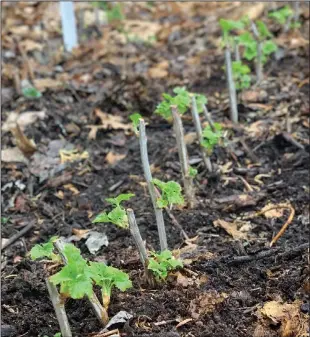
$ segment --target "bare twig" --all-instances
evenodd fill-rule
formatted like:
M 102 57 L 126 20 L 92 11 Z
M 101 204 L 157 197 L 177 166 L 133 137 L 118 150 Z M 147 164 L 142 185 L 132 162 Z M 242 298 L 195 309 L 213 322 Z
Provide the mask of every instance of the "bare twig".
M 203 106 L 204 112 L 205 117 L 211 128 L 212 132 L 214 132 L 215 134 L 216 130 L 214 126 L 214 123 L 212 119 L 211 115 L 208 110 L 206 105 Z
M 182 121 L 176 106 L 171 106 L 172 114 L 173 115 L 174 131 L 175 132 L 177 145 L 181 167 L 184 186 L 185 195 L 190 207 L 193 207 L 194 201 L 194 197 L 193 180 L 189 173 L 190 166 L 189 165 L 187 150 L 186 145 L 184 139 L 184 133 Z
M 300 3 L 299 1 L 295 1 L 294 4 L 294 19 L 293 17 L 295 25 L 298 23 L 300 14 Z
M 259 84 L 263 79 L 263 72 L 262 53 L 262 42 L 259 36 L 259 34 L 255 23 L 252 20 L 251 25 L 252 30 L 255 40 L 256 38 L 257 44 L 257 51 L 256 64 L 256 68 L 257 84 Z
M 186 240 L 190 240 L 190 239 L 187 234 L 184 230 L 180 224 L 169 209 L 169 208 L 166 207 L 165 209 L 172 222 L 181 232 L 185 239 Z
M 249 147 L 243 138 L 241 138 L 240 141 L 241 144 L 244 149 L 245 150 L 252 161 L 254 163 L 258 163 L 260 162 L 259 159 L 253 152 Z
M 66 313 L 63 301 L 61 299 L 56 286 L 52 283 L 50 282 L 48 278 L 45 279 L 46 284 L 49 294 L 51 300 L 54 308 L 59 325 L 62 336 L 71 337 L 72 335 L 70 327 Z
M 236 90 L 234 81 L 233 77 L 232 68 L 231 54 L 229 46 L 225 46 L 225 56 L 226 70 L 227 82 L 229 93 L 230 104 L 231 118 L 232 122 L 237 123 L 238 123 L 238 116 L 237 101 Z
M 93 292 L 92 296 L 88 297 L 90 304 L 94 311 L 96 315 L 96 316 L 103 326 L 107 324 L 109 320 L 108 315 L 106 310 L 101 304 L 94 292 Z M 65 264 L 67 263 L 67 259 L 65 257 L 62 252 L 64 247 L 65 242 L 62 241 L 64 240 L 58 239 L 54 244 L 60 255 L 62 259 Z
M 239 45 L 237 41 L 236 42 L 235 40 L 234 45 L 235 61 L 240 62 L 241 58 L 240 60 L 240 54 Z
M 2 245 L 1 250 L 5 249 L 6 248 L 17 240 L 29 231 L 34 225 L 34 223 L 30 223 L 22 229 L 17 233 L 15 234 L 4 243 Z
M 143 119 L 140 119 L 139 124 L 139 138 L 140 146 L 141 158 L 144 174 L 148 187 L 154 209 L 160 242 L 161 251 L 168 249 L 166 234 L 163 213 L 162 209 L 157 206 L 157 202 L 156 193 L 154 185 L 152 181 L 152 176 L 148 157 L 147 146 L 147 140 L 145 128 L 145 123 Z
M 206 154 L 206 150 L 203 146 L 203 140 L 202 129 L 200 120 L 198 112 L 196 99 L 194 95 L 192 95 L 192 115 L 199 143 L 202 157 L 204 163 L 206 167 L 209 172 L 212 172 L 212 165 L 210 159 Z
M 135 243 L 139 252 L 141 263 L 142 261 L 142 263 L 144 267 L 148 258 L 147 252 L 143 241 L 135 218 L 134 211 L 131 209 L 127 209 L 127 215 L 129 224 L 129 228 L 132 236 L 133 236 Z

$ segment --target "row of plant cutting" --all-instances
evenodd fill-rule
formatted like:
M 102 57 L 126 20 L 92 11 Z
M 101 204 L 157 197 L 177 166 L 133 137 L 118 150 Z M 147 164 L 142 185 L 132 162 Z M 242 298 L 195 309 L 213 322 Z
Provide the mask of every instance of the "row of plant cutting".
M 173 124 L 181 170 L 184 193 L 183 197 L 181 185 L 174 181 L 163 181 L 153 178 L 148 156 L 146 128 L 145 121 L 139 113 L 132 114 L 130 118 L 133 123 L 133 129 L 139 141 L 140 149 L 141 163 L 150 198 L 152 203 L 159 236 L 160 252 L 147 251 L 145 241 L 142 239 L 133 209 L 123 207 L 124 202 L 128 202 L 135 194 L 129 193 L 106 199 L 112 207 L 96 216 L 92 223 L 111 223 L 123 229 L 128 230 L 128 234 L 132 235 L 143 265 L 145 279 L 150 287 L 154 287 L 156 283 L 161 282 L 167 278 L 169 272 L 183 266 L 182 261 L 169 250 L 163 213 L 165 211 L 169 213 L 173 207 L 185 205 L 191 209 L 196 203 L 195 190 L 193 182 L 198 173 L 197 169 L 190 165 L 182 121 L 182 116 L 190 110 L 195 129 L 203 164 L 207 172 L 214 172 L 214 166 L 211 161 L 211 156 L 216 145 L 225 145 L 225 135 L 220 124 L 213 121 L 207 107 L 207 98 L 203 95 L 189 92 L 183 87 L 176 87 L 171 95 L 164 92 L 162 100 L 154 112 Z M 50 264 L 46 281 L 47 288 L 56 313 L 62 335 L 68 337 L 72 336 L 65 309 L 64 302 L 65 298 L 79 299 L 87 297 L 99 321 L 105 326 L 109 322 L 108 310 L 112 289 L 116 288 L 123 292 L 133 286 L 128 274 L 118 269 L 100 262 L 92 262 L 82 257 L 79 249 L 59 238 L 53 237 L 47 243 L 35 245 L 30 252 L 32 260 L 41 259 L 43 263 Z M 263 67 L 270 55 L 276 51 L 277 47 L 273 40 L 273 36 L 262 21 L 253 22 L 246 18 L 238 21 L 226 20 L 219 20 L 223 33 L 223 45 L 225 52 L 226 70 L 231 107 L 231 117 L 233 122 L 238 122 L 236 91 L 248 88 L 251 84 L 250 67 L 245 62 L 255 61 L 257 84 L 263 80 Z M 94 291 L 95 287 L 100 288 L 102 297 L 100 302 Z M 279 15 L 273 15 L 280 22 Z M 232 51 L 235 56 L 232 62 Z

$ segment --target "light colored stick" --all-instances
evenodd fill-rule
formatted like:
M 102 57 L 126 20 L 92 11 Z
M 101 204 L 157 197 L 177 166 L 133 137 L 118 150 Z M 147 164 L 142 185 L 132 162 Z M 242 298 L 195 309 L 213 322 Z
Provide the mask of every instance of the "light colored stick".
M 295 1 L 294 4 L 294 23 L 297 24 L 299 20 L 300 10 L 300 3 L 299 1 Z
M 108 322 L 109 320 L 107 312 L 103 307 L 94 292 L 93 292 L 92 296 L 88 297 L 90 304 L 94 311 L 96 316 L 102 325 L 105 326 Z M 60 237 L 54 244 L 60 255 L 64 263 L 67 264 L 67 260 L 65 257 L 62 252 L 64 248 L 65 243 Z
M 60 7 L 62 26 L 63 40 L 66 51 L 71 52 L 73 48 L 77 46 L 78 44 L 77 33 L 75 16 L 74 9 L 74 3 L 71 1 L 60 1 Z
M 54 308 L 59 325 L 62 336 L 71 337 L 72 337 L 72 334 L 68 320 L 65 309 L 64 304 L 61 299 L 56 287 L 53 283 L 50 282 L 48 278 L 45 279 L 46 284 L 49 294 L 51 300 Z
M 191 208 L 193 207 L 194 203 L 194 195 L 193 180 L 189 173 L 189 168 L 190 168 L 187 151 L 186 145 L 184 139 L 184 133 L 182 121 L 177 109 L 177 106 L 171 106 L 174 128 L 174 133 L 175 131 L 177 145 L 181 167 L 184 186 L 185 195 L 188 203 Z
M 230 106 L 231 115 L 231 119 L 234 123 L 238 123 L 238 116 L 237 101 L 235 85 L 233 78 L 232 67 L 231 57 L 231 53 L 228 45 L 225 48 L 225 57 L 226 69 L 227 83 L 229 92 Z
M 239 46 L 237 42 L 235 40 L 234 44 L 235 60 L 235 61 L 239 62 L 241 60 L 240 55 Z
M 141 158 L 144 174 L 148 187 L 154 209 L 160 242 L 161 251 L 168 249 L 166 234 L 163 213 L 162 209 L 157 207 L 157 203 L 156 193 L 154 185 L 152 181 L 152 176 L 150 167 L 149 163 L 147 147 L 147 140 L 145 128 L 145 123 L 143 119 L 139 119 L 139 140 L 140 146 Z
M 131 209 L 127 209 L 127 214 L 129 225 L 130 232 L 133 237 L 138 250 L 139 251 L 140 259 L 144 267 L 148 257 L 147 252 L 140 233 L 139 228 L 136 222 L 136 217 L 135 219 L 134 211 Z
M 263 73 L 262 54 L 262 42 L 260 39 L 258 31 L 255 23 L 252 20 L 251 25 L 252 31 L 255 38 L 257 42 L 257 51 L 256 64 L 256 68 L 257 84 L 259 84 L 263 79 Z
M 196 99 L 194 95 L 192 95 L 192 108 L 191 106 L 192 115 L 199 143 L 202 157 L 204 163 L 206 167 L 209 172 L 212 172 L 212 165 L 210 159 L 206 154 L 206 150 L 203 146 L 203 140 L 202 129 L 200 120 L 198 112 Z
M 214 123 L 210 114 L 208 111 L 207 107 L 204 104 L 203 108 L 204 110 L 204 114 L 206 119 L 210 126 L 212 131 L 215 132 L 216 132 L 216 130 L 214 126 Z

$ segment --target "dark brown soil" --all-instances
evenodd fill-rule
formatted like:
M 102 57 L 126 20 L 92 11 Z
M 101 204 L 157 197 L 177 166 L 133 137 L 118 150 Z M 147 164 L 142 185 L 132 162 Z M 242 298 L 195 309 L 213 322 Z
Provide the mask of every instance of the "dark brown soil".
M 199 35 L 200 29 L 179 27 L 179 39 L 187 34 L 193 39 L 181 45 L 172 39 L 155 47 L 131 44 L 120 46 L 119 54 L 127 50 L 136 55 L 143 54 L 148 66 L 157 63 L 162 59 L 169 60 L 172 74 L 168 79 L 152 79 L 139 70 L 143 62 L 129 63 L 125 77 L 120 66 L 115 74 L 101 59 L 98 63 L 103 70 L 89 85 L 70 90 L 46 91 L 38 101 L 25 100 L 16 94 L 2 105 L 2 121 L 6 120 L 9 111 L 46 111 L 48 116 L 44 121 L 38 121 L 26 129 L 27 136 L 34 139 L 43 154 L 50 140 L 64 139 L 80 149 L 89 153 L 89 159 L 71 165 L 50 180 L 69 172 L 73 175 L 70 180 L 56 187 L 39 182 L 39 178 L 33 175 L 26 164 L 2 163 L 1 185 L 20 180 L 26 187 L 22 192 L 14 185 L 2 192 L 2 217 L 9 219 L 2 227 L 2 238 L 8 238 L 30 222 L 35 225 L 25 236 L 2 251 L 2 299 L 2 324 L 11 326 L 17 332 L 11 336 L 52 336 L 60 329 L 44 281 L 45 272 L 40 262 L 31 262 L 26 255 L 35 243 L 44 242 L 54 235 L 69 237 L 74 229 L 93 229 L 107 233 L 110 246 L 101 248 L 95 256 L 90 254 L 82 239 L 76 243 L 85 257 L 105 259 L 108 263 L 129 273 L 134 286 L 124 293 L 114 291 L 109 309 L 110 317 L 123 309 L 134 316 L 120 330 L 123 336 L 259 337 L 255 331 L 259 323 L 258 310 L 267 301 L 276 300 L 290 303 L 300 299 L 303 315 L 309 308 L 307 289 L 309 270 L 307 249 L 302 249 L 294 253 L 293 249 L 309 241 L 309 88 L 307 84 L 299 88 L 298 83 L 309 77 L 309 53 L 307 48 L 287 50 L 283 59 L 270 61 L 265 67 L 269 79 L 262 85 L 267 95 L 259 104 L 272 106 L 270 112 L 256 111 L 250 103 L 243 101 L 240 105 L 240 128 L 232 127 L 228 120 L 228 108 L 225 81 L 222 71 L 223 57 L 218 55 L 212 42 L 206 41 L 206 49 L 210 48 L 210 55 L 202 56 L 199 64 L 192 71 L 178 56 L 190 57 L 191 44 Z M 93 117 L 94 108 L 126 118 L 134 111 L 142 113 L 149 124 L 147 128 L 149 156 L 157 178 L 167 181 L 171 179 L 182 182 L 172 125 L 152 113 L 162 94 L 183 83 L 191 90 L 206 94 L 209 99 L 209 107 L 215 120 L 225 124 L 232 149 L 217 147 L 211 159 L 217 169 L 231 161 L 231 171 L 220 174 L 208 174 L 201 164 L 196 165 L 200 174 L 195 182 L 197 205 L 192 209 L 173 209 L 172 212 L 190 238 L 197 236 L 195 243 L 202 255 L 213 254 L 211 258 L 192 258 L 193 262 L 181 273 L 189 279 L 205 281 L 186 286 L 179 284 L 173 274 L 167 282 L 151 289 L 143 282 L 141 265 L 132 239 L 125 230 L 120 230 L 110 225 L 91 224 L 91 218 L 107 206 L 105 198 L 130 191 L 136 195 L 128 204 L 134 209 L 142 236 L 146 240 L 148 249 L 159 250 L 159 244 L 152 206 L 145 189 L 138 142 L 134 134 L 121 131 L 98 131 L 96 140 L 88 140 L 88 125 L 100 122 Z M 214 226 L 213 221 L 220 219 L 230 222 L 237 218 L 241 219 L 271 203 L 275 204 L 289 202 L 295 210 L 295 216 L 282 237 L 274 244 L 274 255 L 260 259 L 254 259 L 257 253 L 269 250 L 269 243 L 287 219 L 288 213 L 279 218 L 254 217 L 250 220 L 251 226 L 248 240 L 234 240 L 224 229 Z M 101 327 L 86 300 L 69 300 L 65 305 L 74 336 L 89 336 L 100 331 Z M 169 248 L 178 249 L 186 246 L 180 232 L 165 213 L 165 219 Z M 285 113 L 280 113 L 278 107 L 281 103 L 288 108 L 292 122 L 292 132 L 305 149 L 301 149 L 285 139 Z M 92 73 L 94 66 L 81 56 L 70 70 L 70 59 L 60 64 L 71 77 L 75 72 Z M 253 201 L 244 207 L 229 201 L 221 204 L 220 199 L 246 193 Z M 245 128 L 258 120 L 269 125 L 265 134 L 251 135 Z M 265 336 L 281 336 L 280 324 L 265 324 Z M 110 151 L 127 156 L 112 166 L 104 159 Z M 256 167 L 240 141 L 242 136 L 261 164 Z M 188 146 L 190 158 L 200 158 L 197 143 Z M 11 134 L 3 133 L 2 148 L 10 147 L 13 143 Z M 254 256 L 252 261 L 231 263 L 231 258 L 246 255 Z M 185 133 L 194 132 L 191 119 L 184 119 Z M 75 135 L 65 130 L 71 122 L 81 130 Z M 76 196 L 62 185 L 72 183 L 80 192 Z M 252 186 L 260 187 L 252 192 L 248 192 L 240 176 Z M 177 322 L 192 317 L 188 323 L 176 329 Z M 4 78 L 3 87 L 13 88 L 13 82 Z M 302 31 L 307 31 L 309 21 L 304 17 Z M 254 178 L 259 174 L 264 174 L 259 185 Z M 55 196 L 58 191 L 63 191 L 63 200 Z M 96 94 L 100 87 L 104 89 L 100 95 Z M 207 303 L 201 299 L 209 295 Z M 119 187 L 109 190 L 119 182 Z M 87 167 L 86 174 L 80 174 Z

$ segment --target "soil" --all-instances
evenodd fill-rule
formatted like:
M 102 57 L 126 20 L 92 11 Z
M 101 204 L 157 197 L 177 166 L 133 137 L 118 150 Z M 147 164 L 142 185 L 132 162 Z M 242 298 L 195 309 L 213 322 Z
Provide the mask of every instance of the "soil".
M 9 238 L 26 225 L 33 222 L 33 228 L 22 237 L 2 251 L 2 322 L 2 335 L 6 324 L 14 332 L 10 336 L 53 336 L 60 328 L 45 285 L 45 271 L 42 263 L 31 261 L 27 254 L 34 244 L 44 242 L 54 235 L 70 237 L 73 229 L 90 229 L 106 233 L 109 241 L 108 247 L 103 247 L 94 255 L 90 254 L 83 239 L 75 243 L 90 260 L 102 260 L 129 273 L 134 287 L 125 292 L 113 291 L 109 312 L 110 318 L 123 309 L 134 316 L 120 328 L 121 336 L 169 336 L 222 337 L 283 336 L 281 322 L 273 323 L 259 316 L 259 310 L 266 302 L 274 300 L 283 303 L 300 302 L 300 316 L 309 311 L 309 259 L 306 248 L 293 253 L 295 248 L 309 241 L 309 85 L 297 85 L 309 77 L 309 48 L 286 49 L 283 58 L 270 60 L 265 67 L 267 76 L 261 87 L 265 94 L 264 99 L 256 98 L 253 102 L 239 100 L 240 123 L 237 128 L 229 122 L 229 107 L 222 68 L 224 61 L 215 45 L 205 37 L 204 44 L 209 53 L 197 53 L 201 60 L 191 68 L 184 60 L 195 55 L 192 44 L 200 37 L 203 26 L 213 24 L 191 16 L 191 25 L 181 26 L 163 43 L 158 42 L 155 46 L 130 43 L 118 46 L 118 54 L 127 53 L 130 57 L 126 68 L 111 64 L 102 59 L 90 64 L 89 59 L 92 54 L 84 45 L 86 56 L 64 59 L 53 65 L 61 66 L 71 79 L 79 74 L 91 74 L 93 81 L 69 89 L 47 90 L 39 100 L 28 100 L 18 95 L 11 80 L 4 77 L 3 87 L 13 89 L 13 96 L 2 103 L 2 121 L 6 120 L 10 111 L 46 111 L 47 119 L 37 121 L 26 128 L 25 134 L 36 141 L 39 153 L 45 154 L 50 141 L 62 139 L 89 154 L 89 158 L 69 165 L 59 173 L 40 183 L 39 177 L 31 172 L 31 164 L 2 162 L 1 186 L 18 181 L 26 186 L 22 191 L 14 184 L 2 191 L 2 216 L 9 220 L 2 227 L 2 238 Z M 188 284 L 182 283 L 176 273 L 154 288 L 147 287 L 143 279 L 143 272 L 133 240 L 126 230 L 117 229 L 111 225 L 92 224 L 91 219 L 108 206 L 105 198 L 129 192 L 136 195 L 128 204 L 134 209 L 140 230 L 149 250 L 159 250 L 159 243 L 153 210 L 145 185 L 140 159 L 139 143 L 134 133 L 121 130 L 99 130 L 95 140 L 88 139 L 89 125 L 101 125 L 94 113 L 95 108 L 114 116 L 122 116 L 125 124 L 132 112 L 139 111 L 147 121 L 148 150 L 154 176 L 159 179 L 181 181 L 180 167 L 172 125 L 153 113 L 162 92 L 170 92 L 176 85 L 186 85 L 188 90 L 203 93 L 209 98 L 208 106 L 215 121 L 221 122 L 228 133 L 229 147 L 217 147 L 210 158 L 217 172 L 209 174 L 200 162 L 194 165 L 199 171 L 195 184 L 197 204 L 192 208 L 173 208 L 171 212 L 197 247 L 181 274 L 188 280 Z M 102 329 L 86 300 L 67 300 L 66 309 L 74 336 L 94 336 Z M 289 213 L 285 211 L 281 217 L 268 218 L 263 216 L 248 217 L 270 203 L 277 204 L 289 201 L 295 211 L 294 218 L 278 241 L 274 245 L 272 255 L 259 259 L 255 258 L 259 252 L 269 251 L 270 242 L 288 218 Z M 166 212 L 164 213 L 169 249 L 184 251 L 188 245 Z M 213 224 L 218 219 L 230 222 L 238 220 L 251 225 L 244 231 L 246 238 L 238 239 Z M 163 59 L 169 62 L 170 77 L 158 79 L 151 78 L 143 69 L 156 64 Z M 199 147 L 195 141 L 188 145 L 190 159 L 200 158 Z M 285 108 L 288 112 L 292 127 L 290 134 L 299 144 L 287 140 Z M 11 133 L 2 133 L 2 148 L 11 147 L 14 143 Z M 113 164 L 107 162 L 106 155 L 111 152 L 124 155 L 123 159 Z M 303 16 L 301 32 L 308 39 L 309 18 Z M 184 117 L 185 134 L 194 132 L 191 119 Z M 230 263 L 233 257 L 252 256 L 251 261 Z M 263 132 L 257 127 L 254 134 L 247 129 L 256 122 L 262 122 Z M 55 187 L 55 180 L 69 173 L 71 178 Z M 242 144 L 242 138 L 257 158 L 256 163 Z M 7 60 L 4 56 L 3 62 L 20 66 L 20 59 Z M 247 195 L 247 201 L 242 203 L 236 201 L 237 195 Z M 72 184 L 80 193 L 75 194 L 65 184 Z M 192 319 L 176 329 L 177 323 L 188 318 Z M 69 124 L 79 127 L 76 132 L 70 132 Z M 94 70 L 99 64 L 101 71 L 93 75 Z M 186 36 L 191 37 L 183 43 L 177 43 Z M 131 61 L 139 56 L 143 55 L 143 60 Z M 254 188 L 249 191 L 244 180 Z M 282 35 L 275 27 L 273 31 L 278 36 Z M 213 34 L 219 36 L 219 29 Z M 258 183 L 257 175 L 262 175 Z M 259 335 L 260 327 L 264 334 Z

